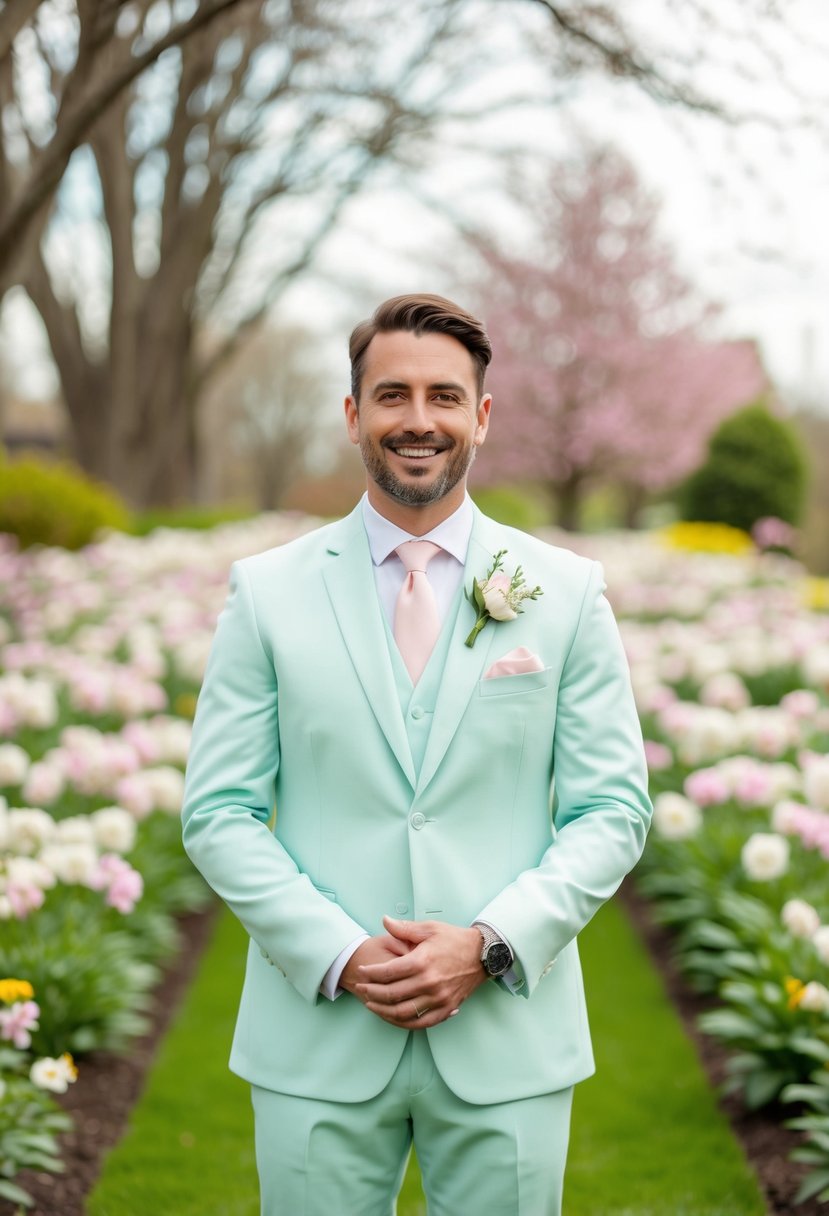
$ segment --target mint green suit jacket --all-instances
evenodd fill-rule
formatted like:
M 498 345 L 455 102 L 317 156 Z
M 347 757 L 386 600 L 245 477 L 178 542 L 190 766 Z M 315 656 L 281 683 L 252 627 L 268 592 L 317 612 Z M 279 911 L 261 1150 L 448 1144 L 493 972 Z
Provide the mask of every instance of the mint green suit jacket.
M 512 622 L 488 623 L 472 649 L 463 645 L 476 613 L 465 599 L 457 614 L 423 763 L 416 776 L 390 657 L 360 507 L 350 517 L 234 565 L 198 704 L 183 807 L 184 846 L 197 867 L 243 923 L 251 939 L 230 1068 L 257 1086 L 313 1098 L 360 1102 L 378 1093 L 390 1079 L 403 1050 L 407 1033 L 382 1021 L 348 993 L 331 1003 L 318 989 L 336 955 L 361 932 L 380 933 L 383 913 L 469 925 L 477 916 L 496 925 L 514 949 L 521 986 L 512 992 L 501 982 L 484 983 L 463 1005 L 459 1015 L 426 1032 L 441 1077 L 460 1098 L 478 1105 L 509 1100 L 571 1086 L 594 1071 L 576 935 L 640 857 L 651 815 L 641 736 L 625 659 L 598 565 L 475 513 L 463 586 L 486 574 L 498 549 L 507 549 L 506 570 L 522 564 L 529 586 L 540 584 L 544 594 Z M 541 657 L 544 671 L 483 680 L 491 663 L 519 645 Z

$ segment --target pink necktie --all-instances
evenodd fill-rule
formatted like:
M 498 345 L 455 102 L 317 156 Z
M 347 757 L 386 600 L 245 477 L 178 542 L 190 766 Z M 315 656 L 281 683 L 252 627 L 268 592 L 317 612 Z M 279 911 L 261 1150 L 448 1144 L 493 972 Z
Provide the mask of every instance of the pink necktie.
M 413 683 L 417 683 L 426 665 L 439 635 L 441 626 L 435 595 L 426 573 L 427 564 L 440 550 L 440 546 L 428 541 L 407 541 L 395 549 L 407 572 L 396 603 L 394 626 L 394 636 Z

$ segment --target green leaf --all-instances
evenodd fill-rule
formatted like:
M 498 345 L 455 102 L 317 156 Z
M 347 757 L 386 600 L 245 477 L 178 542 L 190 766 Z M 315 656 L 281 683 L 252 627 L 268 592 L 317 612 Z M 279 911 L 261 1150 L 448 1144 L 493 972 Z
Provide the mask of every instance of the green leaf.
M 793 1049 L 805 1055 L 811 1056 L 822 1062 L 829 1061 L 829 1044 L 812 1036 L 793 1034 L 790 1040 L 790 1044 Z
M 757 1109 L 767 1104 L 776 1098 L 787 1080 L 787 1074 L 776 1070 L 753 1073 L 747 1077 L 744 1090 L 746 1104 L 751 1109 Z
M 797 1192 L 794 1201 L 796 1205 L 813 1196 L 823 1188 L 829 1185 L 829 1169 L 812 1172 L 805 1178 Z
M 731 1010 L 724 1009 L 706 1012 L 698 1017 L 698 1024 L 705 1033 L 728 1039 L 744 1039 L 754 1043 L 757 1030 L 755 1023 L 749 1018 Z
M 4 1197 L 12 1202 L 29 1208 L 34 1206 L 34 1202 L 30 1195 L 21 1188 L 6 1180 L 0 1179 L 0 1196 Z
M 812 1102 L 820 1095 L 820 1091 L 818 1087 L 814 1085 L 804 1084 L 791 1084 L 785 1088 L 781 1095 L 782 1102 L 788 1102 L 799 1101 Z
M 739 937 L 732 931 L 724 926 L 707 920 L 700 920 L 693 924 L 683 936 L 685 943 L 701 946 L 716 950 L 724 950 L 732 948 L 739 948 L 741 944 Z
M 822 1166 L 825 1162 L 826 1156 L 818 1150 L 804 1147 L 793 1150 L 789 1155 L 790 1159 L 799 1163 L 806 1164 L 816 1164 Z

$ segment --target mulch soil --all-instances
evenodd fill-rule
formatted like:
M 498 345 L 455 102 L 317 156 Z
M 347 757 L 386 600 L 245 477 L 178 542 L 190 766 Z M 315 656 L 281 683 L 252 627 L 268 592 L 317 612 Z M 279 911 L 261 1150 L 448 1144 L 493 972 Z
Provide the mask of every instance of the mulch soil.
M 63 1136 L 61 1152 L 67 1169 L 61 1174 L 24 1172 L 16 1179 L 36 1200 L 30 1216 L 84 1216 L 84 1198 L 96 1182 L 104 1155 L 122 1136 L 132 1107 L 137 1100 L 157 1047 L 193 975 L 212 928 L 215 908 L 181 919 L 182 949 L 166 969 L 154 995 L 151 1030 L 133 1043 L 127 1055 L 95 1053 L 83 1059 L 78 1080 L 58 1101 L 73 1118 L 74 1128 Z M 795 1106 L 765 1108 L 763 1112 L 747 1112 L 736 1095 L 724 1095 L 718 1100 L 758 1177 L 767 1200 L 769 1216 L 829 1216 L 829 1206 L 813 1200 L 794 1206 L 794 1197 L 806 1169 L 788 1160 L 789 1151 L 803 1141 L 799 1133 L 781 1127 L 782 1120 L 796 1114 Z M 713 1086 L 718 1090 L 725 1079 L 727 1051 L 714 1039 L 697 1030 L 696 1017 L 717 1003 L 690 990 L 674 964 L 670 932 L 653 921 L 649 905 L 637 894 L 631 881 L 625 882 L 619 896 L 662 975 L 667 990 Z M 13 1216 L 14 1206 L 0 1200 L 0 1216 Z

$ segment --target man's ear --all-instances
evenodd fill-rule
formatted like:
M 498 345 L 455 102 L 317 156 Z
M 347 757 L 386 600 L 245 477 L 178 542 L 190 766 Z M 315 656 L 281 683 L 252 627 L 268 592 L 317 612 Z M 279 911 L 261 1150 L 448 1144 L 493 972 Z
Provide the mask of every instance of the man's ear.
M 357 403 L 352 394 L 345 398 L 344 405 L 348 437 L 353 444 L 359 445 L 359 432 L 358 409 Z
M 490 394 L 485 394 L 481 399 L 477 413 L 477 424 L 475 434 L 473 438 L 473 444 L 478 447 L 484 442 L 488 429 L 490 412 L 492 403 L 492 398 Z

